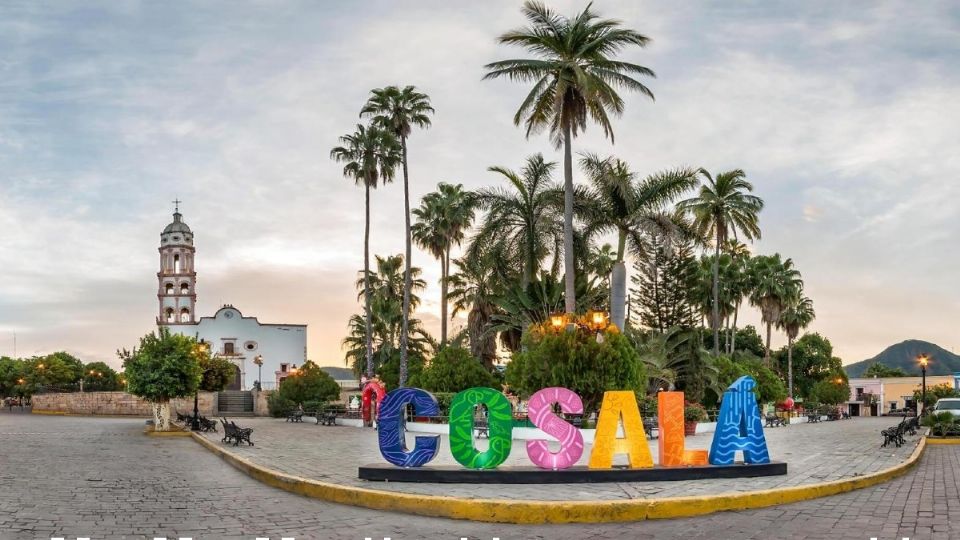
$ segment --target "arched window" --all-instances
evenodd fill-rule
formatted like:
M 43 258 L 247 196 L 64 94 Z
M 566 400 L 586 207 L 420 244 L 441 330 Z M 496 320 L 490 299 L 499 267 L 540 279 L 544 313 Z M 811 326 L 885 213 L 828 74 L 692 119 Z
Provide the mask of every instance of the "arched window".
M 170 295 L 174 293 L 174 285 L 171 283 L 166 283 L 165 288 L 165 294 Z
M 174 309 L 169 307 L 165 310 L 166 317 L 166 321 L 171 323 L 176 321 L 175 320 Z
M 178 274 L 181 270 L 181 264 L 180 255 L 175 253 L 174 258 L 174 272 Z
M 183 294 L 188 294 L 189 292 L 189 285 L 186 283 L 182 283 L 180 286 L 180 293 Z
M 180 322 L 189 322 L 190 320 L 190 312 L 188 308 L 182 308 L 180 314 Z

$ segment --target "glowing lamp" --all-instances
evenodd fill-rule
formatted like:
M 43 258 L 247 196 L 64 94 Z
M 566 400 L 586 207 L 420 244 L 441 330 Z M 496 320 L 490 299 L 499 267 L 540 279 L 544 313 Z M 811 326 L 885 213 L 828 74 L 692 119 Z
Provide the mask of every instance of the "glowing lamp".
M 554 329 L 559 329 L 563 327 L 565 322 L 565 318 L 563 314 L 550 315 L 550 320 L 551 324 Z

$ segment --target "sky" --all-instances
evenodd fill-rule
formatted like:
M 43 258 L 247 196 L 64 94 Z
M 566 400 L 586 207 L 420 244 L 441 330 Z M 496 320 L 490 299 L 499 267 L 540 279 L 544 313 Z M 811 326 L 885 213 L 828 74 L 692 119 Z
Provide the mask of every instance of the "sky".
M 26 356 L 60 350 L 119 366 L 114 353 L 155 328 L 159 233 L 170 220 L 174 198 L 196 235 L 199 315 L 210 315 L 226 302 L 264 322 L 307 323 L 309 357 L 320 364 L 344 366 L 341 344 L 350 314 L 361 311 L 352 284 L 362 264 L 363 194 L 327 156 L 340 135 L 354 131 L 359 110 L 373 87 L 412 84 L 430 96 L 436 111 L 431 129 L 412 133 L 409 146 L 412 205 L 443 180 L 474 189 L 500 182 L 487 166 L 519 167 L 526 156 L 538 152 L 560 161 L 545 134 L 527 139 L 511 120 L 528 86 L 507 81 L 482 81 L 484 63 L 527 54 L 495 42 L 497 34 L 524 24 L 518 2 L 386 1 L 379 2 L 211 1 L 138 2 L 113 0 L 87 3 L 11 1 L 0 6 L 0 354 Z M 960 254 L 960 152 L 960 8 L 947 2 L 699 2 L 597 0 L 595 10 L 653 38 L 648 47 L 624 52 L 624 59 L 652 68 L 658 77 L 646 81 L 657 101 L 624 91 L 628 108 L 614 124 L 615 144 L 593 126 L 574 143 L 574 151 L 616 155 L 644 174 L 683 165 L 718 171 L 742 168 L 765 202 L 756 252 L 793 258 L 818 315 L 810 330 L 826 335 L 845 364 L 874 356 L 887 346 L 908 338 L 927 339 L 956 352 Z M 403 252 L 402 182 L 375 191 L 370 249 L 377 255 Z M 413 258 L 429 284 L 420 314 L 429 329 L 439 329 L 439 263 L 417 249 Z M 566 15 L 585 7 L 585 1 L 555 0 L 548 4 Z M 757 310 L 746 308 L 740 319 L 758 324 Z

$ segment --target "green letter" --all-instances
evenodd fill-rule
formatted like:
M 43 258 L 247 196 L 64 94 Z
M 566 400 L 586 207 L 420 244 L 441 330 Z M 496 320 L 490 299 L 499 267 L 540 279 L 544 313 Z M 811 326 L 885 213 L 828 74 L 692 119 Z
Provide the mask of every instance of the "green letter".
M 450 406 L 449 433 L 451 452 L 455 460 L 465 467 L 476 469 L 494 469 L 506 460 L 511 450 L 513 421 L 511 404 L 503 394 L 491 388 L 477 387 L 459 392 L 453 399 Z M 473 445 L 474 411 L 477 404 L 485 405 L 488 412 L 489 449 L 481 454 Z

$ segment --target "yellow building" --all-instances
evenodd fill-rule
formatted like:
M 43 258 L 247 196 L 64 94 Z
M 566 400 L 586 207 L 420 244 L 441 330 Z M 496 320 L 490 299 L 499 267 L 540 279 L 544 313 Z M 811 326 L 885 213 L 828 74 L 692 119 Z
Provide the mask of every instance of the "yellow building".
M 848 412 L 854 416 L 874 416 L 887 414 L 892 410 L 908 409 L 915 410 L 914 391 L 921 389 L 922 377 L 892 377 L 890 378 L 853 378 L 849 379 L 851 395 L 847 405 Z M 937 376 L 927 375 L 926 380 L 927 389 L 937 385 L 946 384 L 955 387 L 957 383 L 955 375 L 945 375 Z

